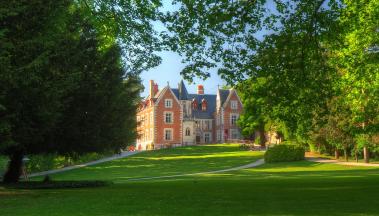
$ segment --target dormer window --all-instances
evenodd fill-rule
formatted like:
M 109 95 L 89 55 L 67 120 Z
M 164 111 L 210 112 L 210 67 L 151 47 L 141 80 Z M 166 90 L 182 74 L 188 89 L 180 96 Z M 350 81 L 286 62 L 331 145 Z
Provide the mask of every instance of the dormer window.
M 192 101 L 192 108 L 195 110 L 197 110 L 198 104 L 196 99 L 194 98 Z
M 203 97 L 202 101 L 201 106 L 202 104 L 201 108 L 202 106 L 202 111 L 206 111 L 207 109 L 207 102 Z

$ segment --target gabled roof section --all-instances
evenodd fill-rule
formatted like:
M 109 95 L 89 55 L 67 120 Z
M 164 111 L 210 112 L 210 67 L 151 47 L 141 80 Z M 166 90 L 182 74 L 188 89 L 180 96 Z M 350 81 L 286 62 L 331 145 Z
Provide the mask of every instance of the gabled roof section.
M 180 105 L 180 103 L 174 91 L 168 86 L 167 86 L 164 88 L 159 92 L 157 94 L 156 104 L 158 104 L 162 97 L 164 95 L 166 91 L 170 91 L 171 93 L 171 95 L 172 93 L 174 97 L 176 102 Z
M 220 96 L 220 103 L 222 107 L 230 94 L 231 91 L 230 90 L 218 89 L 218 93 Z
M 224 105 L 227 104 L 232 96 L 234 94 L 235 94 L 240 104 L 242 104 L 242 102 L 239 97 L 236 90 L 232 88 L 232 89 L 229 90 L 229 94 L 224 102 L 223 102 L 222 106 L 226 106 Z

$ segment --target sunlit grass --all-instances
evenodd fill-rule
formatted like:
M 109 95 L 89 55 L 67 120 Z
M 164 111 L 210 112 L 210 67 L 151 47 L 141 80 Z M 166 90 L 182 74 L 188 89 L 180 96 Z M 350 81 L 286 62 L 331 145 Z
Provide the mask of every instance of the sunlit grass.
M 379 198 L 379 169 L 371 167 L 353 167 L 330 164 L 324 164 L 306 161 L 268 164 L 259 167 L 222 173 L 140 181 L 126 181 L 132 176 L 149 175 L 147 176 L 164 175 L 168 172 L 191 172 L 195 170 L 208 170 L 244 164 L 260 157 L 262 153 L 239 151 L 237 145 L 219 146 L 214 149 L 208 149 L 212 146 L 202 146 L 141 153 L 132 157 L 61 174 L 53 177 L 57 179 L 70 178 L 78 179 L 104 177 L 114 181 L 114 185 L 101 188 L 64 189 L 56 190 L 19 190 L 0 188 L 0 215 L 56 216 L 65 215 L 115 215 L 231 215 L 338 215 L 342 216 L 351 215 L 379 215 Z M 149 157 L 160 158 L 170 158 L 163 160 L 149 160 Z M 209 155 L 225 155 L 221 157 L 209 157 Z
M 130 178 L 137 178 L 163 176 L 201 172 L 225 169 L 247 164 L 255 161 L 263 156 L 263 152 L 241 151 L 238 144 L 216 144 L 212 145 L 191 146 L 153 151 L 144 152 L 125 158 L 87 167 L 82 168 L 63 173 L 52 175 L 52 178 L 58 180 L 102 180 L 123 181 Z

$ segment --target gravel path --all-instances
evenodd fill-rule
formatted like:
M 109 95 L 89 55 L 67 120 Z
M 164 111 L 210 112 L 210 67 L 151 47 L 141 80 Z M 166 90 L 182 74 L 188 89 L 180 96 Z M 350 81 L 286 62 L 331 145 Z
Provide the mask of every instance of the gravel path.
M 30 177 L 42 176 L 46 175 L 63 172 L 66 171 L 80 168 L 105 162 L 109 161 L 126 157 L 139 153 L 139 151 L 135 151 L 133 152 L 122 152 L 121 154 L 117 154 L 113 156 L 105 158 L 99 160 L 93 161 L 87 163 L 66 167 L 59 169 L 46 171 L 30 174 L 27 176 Z
M 309 161 L 323 163 L 331 163 L 341 165 L 352 166 L 356 166 L 373 167 L 379 167 L 379 164 L 367 163 L 348 162 L 343 162 L 336 160 L 320 158 L 313 158 L 311 157 L 306 159 Z

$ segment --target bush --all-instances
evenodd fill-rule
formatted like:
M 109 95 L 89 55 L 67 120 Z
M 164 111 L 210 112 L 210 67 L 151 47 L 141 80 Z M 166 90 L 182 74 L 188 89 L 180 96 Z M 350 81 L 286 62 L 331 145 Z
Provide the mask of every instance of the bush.
M 32 155 L 28 155 L 29 160 L 26 164 L 26 168 L 29 174 L 30 173 L 39 172 L 49 170 L 57 169 L 65 167 L 84 163 L 104 158 L 105 157 L 113 155 L 111 152 L 100 153 L 96 153 L 94 152 L 92 153 L 87 153 L 82 155 L 64 156 L 59 155 L 55 154 L 48 154 Z
M 254 147 L 253 146 L 252 144 L 248 144 L 244 143 L 245 144 L 240 144 L 239 148 L 242 150 L 250 150 Z
M 279 144 L 281 145 L 276 145 L 273 147 L 269 148 L 266 152 L 264 156 L 265 162 L 269 163 L 276 162 L 282 162 L 295 161 L 304 160 L 305 151 L 303 147 L 301 147 L 293 145 L 289 145 Z

